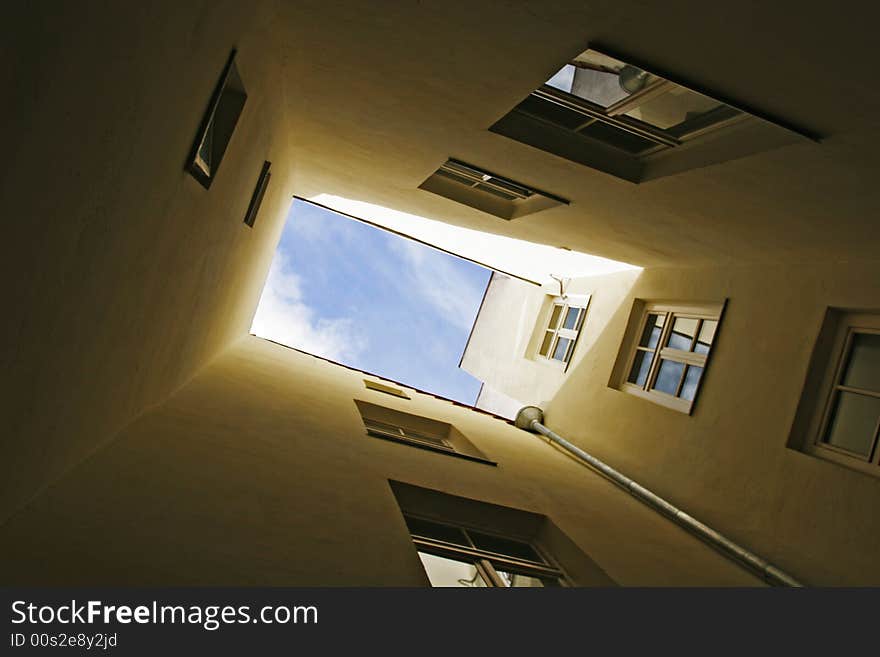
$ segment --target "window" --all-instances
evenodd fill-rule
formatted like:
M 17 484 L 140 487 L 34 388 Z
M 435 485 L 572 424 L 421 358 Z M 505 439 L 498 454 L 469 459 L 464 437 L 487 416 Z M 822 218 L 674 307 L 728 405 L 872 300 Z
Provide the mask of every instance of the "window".
M 369 435 L 405 442 L 451 452 L 455 451 L 449 441 L 440 435 L 435 435 L 367 418 L 364 418 L 364 424 Z
M 568 201 L 520 183 L 457 160 L 450 159 L 421 184 L 419 188 L 508 220 L 567 203 Z
M 466 437 L 455 427 L 448 423 L 400 411 L 359 400 L 355 400 L 368 436 L 444 454 L 492 465 L 497 465 L 490 460 Z M 373 382 L 365 382 L 369 388 Z
M 880 450 L 878 446 L 878 433 L 880 429 L 880 314 L 858 312 L 832 311 L 824 331 L 828 339 L 827 352 L 811 365 L 812 376 L 819 382 L 812 411 L 812 421 L 804 447 L 810 453 L 880 477 Z
M 405 399 L 411 399 L 402 389 L 386 385 L 378 382 L 367 380 L 365 378 L 364 383 L 366 388 L 372 390 Z
M 401 512 L 401 540 L 411 541 L 431 584 L 435 586 L 512 586 L 516 587 L 529 586 L 615 586 L 615 581 L 548 517 L 537 513 L 463 497 L 390 479 L 388 484 Z
M 227 62 L 204 117 L 197 136 L 186 168 L 207 190 L 215 177 L 245 103 L 247 96 L 244 86 L 235 63 L 236 52 L 233 50 Z
M 707 366 L 708 359 L 714 345 L 723 310 L 723 304 L 704 305 L 655 303 L 638 301 L 630 324 L 636 327 L 632 341 L 625 340 L 621 353 L 626 355 L 623 382 L 617 387 L 681 412 L 690 413 Z
M 271 163 L 265 160 L 244 219 L 244 223 L 250 227 L 253 227 L 255 220 L 260 208 L 271 174 L 269 171 Z
M 549 320 L 541 338 L 538 350 L 539 357 L 566 367 L 570 363 L 580 330 L 585 319 L 589 298 L 555 298 L 551 309 Z
M 798 135 L 661 76 L 590 48 L 567 63 L 507 115 L 492 126 L 490 130 L 573 161 L 602 170 L 633 182 L 637 182 L 743 155 L 746 142 L 754 139 L 756 144 L 746 147 L 754 152 L 781 144 L 764 138 L 767 130 L 791 140 Z M 717 139 L 701 156 L 691 148 L 711 132 L 736 125 L 738 131 L 719 151 Z M 690 150 L 686 162 L 671 163 L 679 150 Z
M 530 542 L 464 527 L 438 522 L 405 514 L 404 518 L 432 587 L 559 587 L 564 580 L 563 572 L 554 565 Z

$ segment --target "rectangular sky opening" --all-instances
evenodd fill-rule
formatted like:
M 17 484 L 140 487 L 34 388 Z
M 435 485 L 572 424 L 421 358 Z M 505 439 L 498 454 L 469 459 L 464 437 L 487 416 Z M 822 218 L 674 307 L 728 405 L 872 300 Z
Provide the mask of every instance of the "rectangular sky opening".
M 294 199 L 250 330 L 253 334 L 456 401 L 474 405 L 481 383 L 457 366 L 489 280 L 490 269 L 299 199 Z

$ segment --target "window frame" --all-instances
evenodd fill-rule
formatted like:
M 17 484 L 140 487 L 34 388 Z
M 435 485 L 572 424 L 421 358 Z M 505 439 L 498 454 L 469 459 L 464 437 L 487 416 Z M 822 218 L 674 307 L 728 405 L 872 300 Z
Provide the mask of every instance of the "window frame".
M 271 165 L 271 161 L 264 161 L 246 213 L 242 222 L 249 227 L 253 228 L 263 200 L 271 175 L 270 169 Z
M 553 297 L 546 315 L 547 319 L 542 324 L 542 328 L 538 336 L 535 354 L 536 359 L 566 371 L 573 359 L 573 355 L 584 326 L 591 298 L 591 295 L 581 296 L 574 295 L 565 297 L 559 296 Z M 579 308 L 580 312 L 574 329 L 567 329 L 563 327 L 564 322 L 570 308 Z M 562 360 L 553 357 L 560 337 L 570 341 Z M 550 344 L 546 355 L 541 352 L 547 333 L 553 333 Z M 562 307 L 555 326 L 551 326 L 555 307 Z
M 358 410 L 366 436 L 400 444 L 437 454 L 442 454 L 496 467 L 497 463 L 480 450 L 469 438 L 453 425 L 447 421 L 416 415 L 405 411 L 355 398 L 354 403 Z
M 208 191 L 216 176 L 243 113 L 248 95 L 236 63 L 237 50 L 233 49 L 230 54 L 214 90 L 191 149 L 185 169 Z M 202 148 L 208 138 L 221 140 L 225 139 L 224 143 L 216 147 L 216 162 L 205 162 L 201 156 Z M 228 133 L 216 135 L 216 119 L 221 106 L 234 114 L 228 125 Z
M 880 417 L 874 429 L 873 444 L 867 457 L 838 446 L 830 444 L 825 441 L 835 408 L 838 394 L 842 391 L 880 399 L 880 391 L 842 385 L 841 381 L 846 371 L 852 351 L 854 336 L 858 334 L 880 335 L 880 313 L 860 312 L 843 312 L 837 320 L 830 355 L 823 370 L 819 394 L 803 450 L 810 454 L 874 476 L 880 476 Z
M 469 545 L 456 544 L 433 537 L 419 535 L 410 529 L 410 535 L 417 553 L 424 553 L 472 564 L 488 588 L 514 588 L 504 581 L 499 569 L 506 569 L 510 572 L 542 580 L 553 580 L 561 587 L 571 586 L 570 582 L 562 569 L 537 545 L 530 540 L 519 537 L 505 535 L 495 532 L 410 513 L 404 513 L 404 519 L 411 518 L 458 530 L 464 537 Z M 488 536 L 519 542 L 529 546 L 541 560 L 536 561 L 504 554 L 477 547 L 469 532 L 471 531 Z
M 495 173 L 476 165 L 453 158 L 449 158 L 419 185 L 419 189 L 429 192 L 505 220 L 509 221 L 554 207 L 570 204 L 568 200 L 518 181 Z
M 653 145 L 637 152 L 624 151 L 627 155 L 639 159 L 644 158 L 664 150 L 680 146 L 689 140 L 731 125 L 748 118 L 749 114 L 737 109 L 722 101 L 649 72 L 659 78 L 643 89 L 606 107 L 566 91 L 544 84 L 530 94 L 539 100 L 551 102 L 584 115 L 584 122 L 569 130 L 573 133 L 597 140 L 613 148 L 619 148 L 606 141 L 580 133 L 583 129 L 597 122 L 601 122 L 623 131 L 653 142 Z M 625 114 L 669 91 L 676 86 L 718 102 L 720 106 L 679 124 L 679 129 L 657 127 L 640 119 Z
M 717 346 L 717 342 L 726 306 L 726 300 L 719 304 L 693 304 L 689 303 L 645 302 L 641 309 L 635 332 L 622 345 L 621 352 L 626 351 L 625 365 L 620 374 L 618 389 L 688 415 L 692 414 L 708 370 L 708 363 Z M 668 342 L 676 318 L 699 320 L 688 351 L 669 347 Z M 655 384 L 663 360 L 681 362 L 684 366 L 674 395 L 655 389 Z M 653 349 L 640 345 L 641 338 L 645 330 L 648 318 L 653 315 L 664 315 L 664 323 L 656 344 Z M 640 385 L 628 381 L 639 351 L 654 354 L 644 385 Z M 710 348 L 706 354 L 695 353 L 694 349 L 705 321 L 715 321 L 716 325 Z M 688 400 L 678 396 L 684 386 L 689 366 L 699 367 L 703 370 L 695 389 L 693 399 Z
M 375 437 L 384 438 L 423 448 L 454 454 L 458 453 L 448 439 L 442 436 L 431 434 L 427 432 L 414 430 L 403 426 L 369 418 L 363 418 L 364 425 L 368 434 Z

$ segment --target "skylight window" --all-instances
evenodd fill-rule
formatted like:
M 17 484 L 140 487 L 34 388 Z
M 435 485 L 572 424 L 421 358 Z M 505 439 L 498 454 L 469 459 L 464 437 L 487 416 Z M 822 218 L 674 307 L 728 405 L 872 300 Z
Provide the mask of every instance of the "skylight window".
M 588 49 L 563 65 L 514 109 L 489 129 L 495 132 L 578 163 L 593 167 L 634 182 L 638 182 L 754 153 L 798 140 L 801 135 L 641 67 L 593 49 Z
M 740 112 L 706 96 L 690 90 L 636 67 L 589 49 L 580 55 L 549 80 L 546 85 L 580 98 L 605 109 L 605 114 L 609 116 L 627 116 L 659 129 L 670 129 L 678 127 L 675 132 L 687 132 L 683 125 L 711 111 L 726 107 L 726 111 L 718 113 L 717 120 L 724 120 L 738 116 Z
M 420 189 L 425 190 L 505 219 L 510 220 L 542 210 L 569 203 L 568 201 L 468 163 L 453 159 L 449 159 L 433 174 L 420 185 Z

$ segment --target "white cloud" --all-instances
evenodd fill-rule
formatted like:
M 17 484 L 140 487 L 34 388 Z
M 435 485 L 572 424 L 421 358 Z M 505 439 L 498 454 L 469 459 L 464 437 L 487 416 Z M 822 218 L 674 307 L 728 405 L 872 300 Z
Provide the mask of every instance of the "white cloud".
M 274 256 L 267 280 L 251 328 L 251 332 L 262 337 L 337 361 L 351 362 L 367 347 L 364 337 L 358 333 L 352 319 L 332 319 L 316 318 L 315 311 L 303 303 L 300 278 L 291 271 L 287 255 L 279 248 Z
M 474 319 L 475 310 L 472 299 L 481 297 L 482 288 L 478 289 L 463 273 L 454 267 L 447 256 L 437 257 L 439 254 L 420 244 L 408 240 L 400 239 L 392 241 L 392 248 L 402 254 L 406 262 L 408 271 L 400 277 L 412 282 L 416 288 L 406 291 L 415 298 L 423 299 L 435 307 L 442 317 L 454 325 L 469 331 Z

